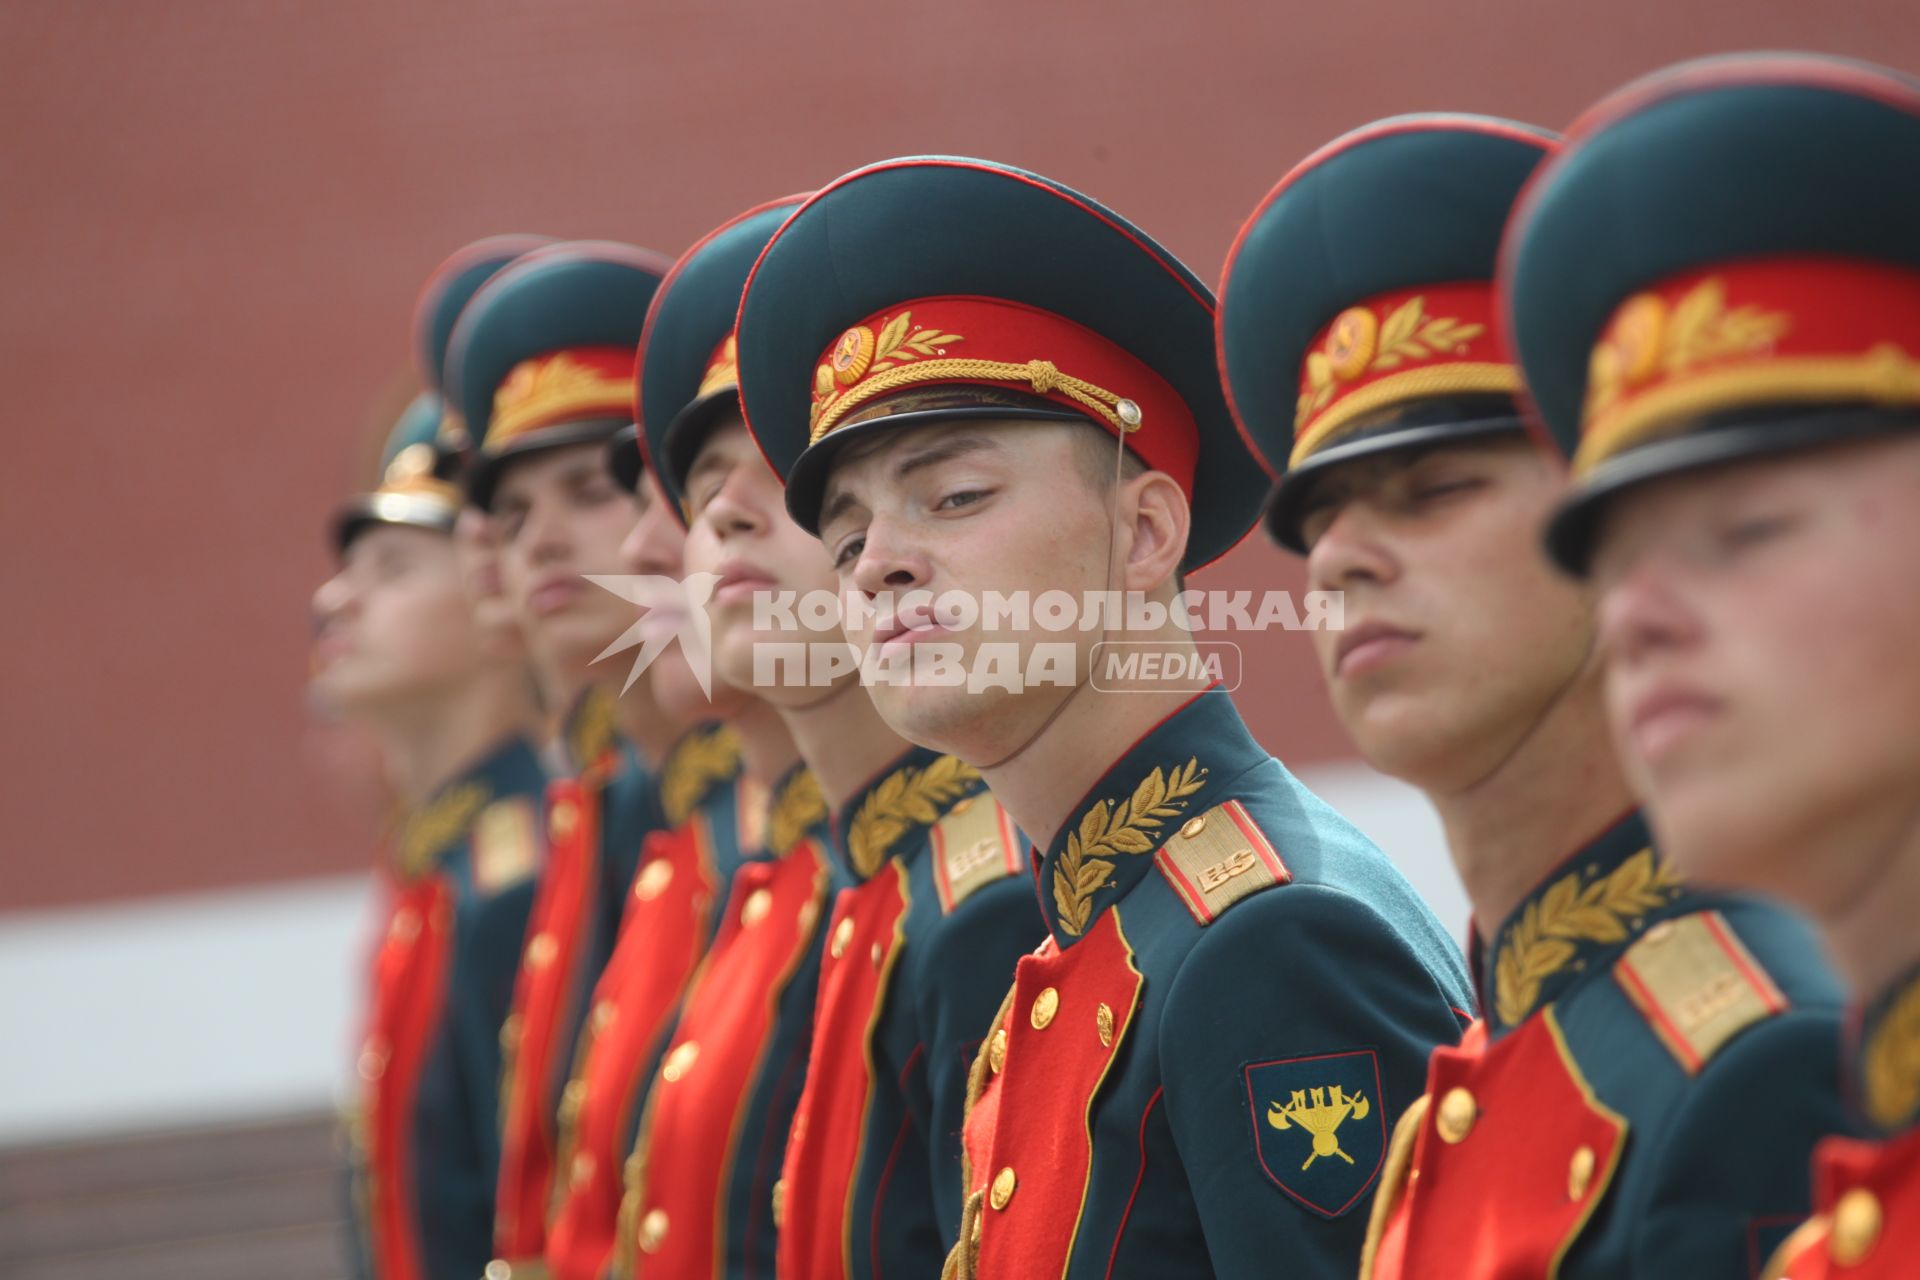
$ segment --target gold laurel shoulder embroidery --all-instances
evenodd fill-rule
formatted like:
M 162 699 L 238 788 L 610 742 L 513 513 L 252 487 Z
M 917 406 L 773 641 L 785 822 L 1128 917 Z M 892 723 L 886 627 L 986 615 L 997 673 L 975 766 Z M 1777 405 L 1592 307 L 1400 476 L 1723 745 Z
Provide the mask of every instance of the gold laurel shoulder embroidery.
M 767 850 L 777 856 L 787 853 L 809 829 L 817 825 L 826 817 L 827 805 L 819 784 L 811 770 L 802 770 L 784 786 L 772 806 L 767 825 Z
M 1680 881 L 1668 864 L 1655 858 L 1651 849 L 1643 849 L 1607 874 L 1581 887 L 1582 871 L 1575 871 L 1555 883 L 1536 901 L 1527 905 L 1520 921 L 1510 929 L 1495 965 L 1497 1015 L 1508 1025 L 1520 1023 L 1532 1010 L 1543 982 L 1576 958 L 1578 942 L 1614 944 L 1628 937 L 1628 923 L 1669 901 Z
M 1867 1048 L 1864 1061 L 1866 1105 L 1870 1119 L 1888 1130 L 1901 1125 L 1920 1105 L 1920 985 L 1914 985 L 1901 995 L 1879 1026 Z
M 1164 774 L 1157 766 L 1118 807 L 1106 799 L 1095 803 L 1083 816 L 1077 830 L 1069 834 L 1066 848 L 1054 870 L 1052 888 L 1057 915 L 1063 929 L 1077 936 L 1084 932 L 1091 917 L 1091 897 L 1111 879 L 1116 856 L 1151 853 L 1157 845 L 1156 833 L 1166 820 L 1179 815 L 1187 806 L 1187 799 L 1204 786 L 1206 771 L 1194 758 Z
M 431 870 L 432 862 L 470 828 L 477 816 L 492 798 L 492 788 L 484 783 L 470 782 L 452 788 L 406 822 L 398 842 L 399 869 L 409 878 Z
M 722 727 L 688 741 L 675 750 L 668 761 L 660 785 L 662 810 L 669 824 L 676 827 L 686 821 L 714 784 L 732 777 L 738 770 L 740 751 L 738 738 L 730 728 Z
M 942 809 L 980 778 L 976 769 L 953 756 L 942 756 L 922 769 L 907 768 L 896 771 L 868 794 L 848 826 L 848 850 L 857 873 L 864 877 L 871 877 L 882 866 L 892 847 L 911 826 L 931 824 L 938 820 Z
M 594 765 L 605 752 L 611 748 L 617 733 L 614 700 L 607 690 L 596 688 L 587 694 L 568 728 L 567 746 L 573 763 L 578 769 Z

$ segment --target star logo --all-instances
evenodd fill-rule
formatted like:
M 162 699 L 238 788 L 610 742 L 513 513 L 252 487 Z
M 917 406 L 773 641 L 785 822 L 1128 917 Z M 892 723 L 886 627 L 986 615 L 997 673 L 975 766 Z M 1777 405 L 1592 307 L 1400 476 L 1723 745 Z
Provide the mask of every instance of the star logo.
M 705 606 L 721 576 L 702 571 L 681 579 L 655 575 L 583 575 L 587 580 L 638 607 L 642 616 L 592 660 L 597 662 L 638 645 L 638 650 L 621 691 L 624 695 L 673 640 L 678 639 L 690 667 L 704 694 L 711 699 L 711 654 L 710 625 Z

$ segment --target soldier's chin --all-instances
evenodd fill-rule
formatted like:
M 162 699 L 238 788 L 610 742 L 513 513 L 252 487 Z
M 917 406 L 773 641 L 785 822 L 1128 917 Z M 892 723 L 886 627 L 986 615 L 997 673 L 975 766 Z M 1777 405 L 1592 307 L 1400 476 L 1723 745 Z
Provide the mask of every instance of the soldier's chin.
M 869 693 L 882 719 L 898 734 L 914 744 L 934 750 L 962 754 L 966 745 L 979 739 L 982 729 L 1011 694 L 1001 687 L 969 691 L 965 685 L 941 685 L 906 683 L 881 683 L 870 686 Z

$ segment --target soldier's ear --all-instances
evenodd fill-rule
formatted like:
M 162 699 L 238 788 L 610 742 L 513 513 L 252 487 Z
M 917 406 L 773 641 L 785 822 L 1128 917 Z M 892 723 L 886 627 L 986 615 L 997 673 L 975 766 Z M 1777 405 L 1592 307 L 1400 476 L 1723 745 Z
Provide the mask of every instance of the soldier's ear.
M 1152 592 L 1177 579 L 1187 546 L 1191 517 L 1189 502 L 1176 481 L 1163 472 L 1149 470 L 1123 480 L 1116 496 L 1123 535 L 1119 552 L 1124 556 L 1120 584 L 1124 590 Z

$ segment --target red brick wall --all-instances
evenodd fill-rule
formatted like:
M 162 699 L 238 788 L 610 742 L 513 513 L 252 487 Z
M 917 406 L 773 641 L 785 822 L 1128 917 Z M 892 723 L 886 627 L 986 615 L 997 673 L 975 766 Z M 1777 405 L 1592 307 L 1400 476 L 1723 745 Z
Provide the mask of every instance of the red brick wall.
M 505 4 L 218 0 L 166 5 L 13 0 L 0 10 L 0 359 L 7 378 L 5 502 L 0 502 L 0 660 L 1 909 L 350 869 L 366 858 L 360 827 L 320 783 L 302 704 L 306 597 L 327 563 L 321 532 L 329 506 L 364 467 L 370 433 L 404 395 L 405 318 L 420 278 L 455 244 L 504 229 L 627 239 L 671 251 L 752 201 L 810 187 L 871 159 L 920 151 L 980 154 L 1039 169 L 1113 203 L 1213 279 L 1236 224 L 1289 163 L 1341 130 L 1386 113 L 1426 109 L 1484 110 L 1557 124 L 1621 79 L 1682 56 L 1740 47 L 1814 47 L 1920 66 L 1920 32 L 1908 0 L 1654 0 L 1578 5 L 1526 0 L 1322 4 L 1075 2 L 825 5 L 736 0 Z M 1247 689 L 1256 725 L 1274 748 L 1298 761 L 1345 754 L 1298 636 L 1266 647 Z M 1203 584 L 1297 582 L 1290 563 L 1254 543 Z

